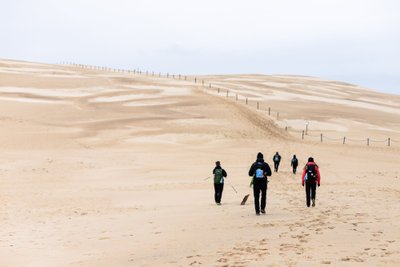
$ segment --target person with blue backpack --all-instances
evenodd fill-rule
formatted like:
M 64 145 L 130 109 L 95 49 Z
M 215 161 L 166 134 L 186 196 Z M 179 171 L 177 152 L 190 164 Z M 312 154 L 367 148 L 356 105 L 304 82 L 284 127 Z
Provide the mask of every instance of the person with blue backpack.
M 315 207 L 316 191 L 317 184 L 319 188 L 320 185 L 320 175 L 319 168 L 317 164 L 315 164 L 314 160 L 311 156 L 310 158 L 309 156 L 308 161 L 303 170 L 302 177 L 302 184 L 303 188 L 305 185 L 306 195 L 306 204 L 309 208 L 312 200 L 312 207 Z
M 215 190 L 214 198 L 217 205 L 221 205 L 221 201 L 224 184 L 224 178 L 228 177 L 226 172 L 221 166 L 220 161 L 217 161 L 215 162 L 216 166 L 213 170 L 214 180 L 214 192 Z
M 272 174 L 270 167 L 268 163 L 264 162 L 263 155 L 260 151 L 257 155 L 257 159 L 251 166 L 248 174 L 253 177 L 253 187 L 254 199 L 255 209 L 256 215 L 260 215 L 260 212 L 264 214 L 267 212 L 265 210 L 266 206 L 266 194 L 267 190 L 268 176 L 271 176 Z M 260 207 L 260 191 L 261 193 L 261 210 Z
M 276 153 L 273 157 L 274 167 L 274 171 L 277 172 L 278 172 L 279 165 L 281 160 L 281 154 L 280 156 L 278 152 L 276 152 Z

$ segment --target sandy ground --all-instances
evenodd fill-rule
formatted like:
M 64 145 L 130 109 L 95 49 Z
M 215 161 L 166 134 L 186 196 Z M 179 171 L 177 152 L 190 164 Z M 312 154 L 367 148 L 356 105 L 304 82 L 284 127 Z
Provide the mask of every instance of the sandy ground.
M 400 97 L 378 93 L 347 84 L 308 77 L 246 75 L 197 77 L 206 81 L 204 87 L 190 79 L 183 80 L 141 76 L 8 60 L 1 60 L 0 65 L 0 141 L 2 149 L 0 156 L 0 266 L 322 266 L 400 266 L 400 260 L 400 144 L 396 142 L 400 137 Z M 252 196 L 244 206 L 239 205 L 244 195 L 251 192 L 247 173 L 258 151 L 263 152 L 269 164 L 276 150 L 283 156 L 280 170 L 269 179 L 267 215 L 255 216 Z M 293 154 L 297 155 L 303 167 L 308 156 L 313 156 L 320 167 L 322 177 L 315 208 L 307 208 L 299 174 L 291 174 L 290 159 Z M 221 206 L 214 205 L 210 175 L 216 160 L 220 160 L 228 173 Z M 385 142 L 372 143 L 369 147 L 362 143 L 319 142 L 310 135 L 322 133 L 333 138 L 346 136 L 361 140 L 367 137 L 378 140 L 390 137 L 394 140 L 390 148 Z M 308 121 L 310 134 L 302 141 L 297 131 L 302 131 Z M 281 113 L 278 121 L 274 114 L 268 116 L 267 106 Z M 256 110 L 255 101 L 261 101 L 261 110 Z M 230 90 L 231 97 L 224 96 L 226 88 Z M 248 106 L 241 97 L 249 97 Z M 209 82 L 214 88 L 207 88 Z

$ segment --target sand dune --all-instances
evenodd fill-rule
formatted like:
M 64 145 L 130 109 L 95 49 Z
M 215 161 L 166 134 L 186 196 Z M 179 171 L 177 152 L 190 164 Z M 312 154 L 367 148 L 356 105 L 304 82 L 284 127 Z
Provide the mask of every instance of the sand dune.
M 0 217 L 2 221 L 0 245 L 0 266 L 321 266 L 400 266 L 400 186 L 400 142 L 400 97 L 367 90 L 354 85 L 310 77 L 246 75 L 204 76 L 196 79 L 205 81 L 204 87 L 191 76 L 187 80 L 148 76 L 8 60 L 0 60 L 0 116 L 2 152 L 0 158 Z M 267 215 L 255 217 L 252 196 L 245 206 L 238 205 L 244 195 L 251 192 L 247 172 L 258 151 L 263 152 L 269 164 L 276 150 L 283 156 L 280 172 L 271 176 L 268 192 Z M 322 172 L 321 186 L 317 191 L 317 207 L 307 209 L 299 174 L 293 175 L 290 169 L 290 157 L 297 154 L 301 167 L 309 156 L 314 156 Z M 221 206 L 213 204 L 213 190 L 210 177 L 215 160 L 220 160 L 228 173 Z M 367 138 L 383 142 L 371 142 L 371 146 L 355 141 L 342 145 L 340 139 L 344 136 L 355 140 Z M 302 140 L 299 134 L 309 122 L 309 136 Z M 340 140 L 319 142 L 320 133 Z M 386 142 L 388 136 L 393 140 L 389 148 Z M 256 107 L 256 101 L 260 101 L 260 111 Z

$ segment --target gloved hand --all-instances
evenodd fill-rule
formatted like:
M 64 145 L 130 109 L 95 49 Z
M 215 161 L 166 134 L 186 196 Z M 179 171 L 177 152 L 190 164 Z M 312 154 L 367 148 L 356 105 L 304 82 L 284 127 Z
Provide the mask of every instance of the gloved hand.
M 320 187 L 320 183 L 318 183 L 318 187 Z

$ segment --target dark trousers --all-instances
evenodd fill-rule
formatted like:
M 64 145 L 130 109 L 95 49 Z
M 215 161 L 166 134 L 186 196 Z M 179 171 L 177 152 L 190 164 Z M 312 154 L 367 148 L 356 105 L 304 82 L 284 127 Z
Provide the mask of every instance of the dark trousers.
M 316 196 L 316 188 L 317 184 L 313 182 L 306 182 L 305 184 L 306 196 L 306 200 L 307 208 L 308 206 L 309 208 L 311 199 L 314 200 L 315 200 Z
M 260 193 L 261 191 L 261 210 L 265 210 L 266 204 L 267 181 L 267 179 L 266 178 L 254 178 L 253 190 L 254 194 L 254 201 L 256 214 L 260 212 L 260 205 L 259 201 Z
M 215 194 L 214 197 L 215 197 L 215 201 L 216 203 L 220 203 L 221 201 L 223 189 L 224 184 L 222 183 L 218 184 L 214 183 Z
M 295 166 L 296 165 L 291 166 L 293 167 L 293 173 L 295 174 L 297 169 L 297 165 Z
M 278 169 L 280 162 L 274 162 L 274 167 L 276 173 L 278 170 Z

